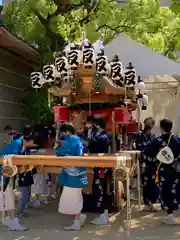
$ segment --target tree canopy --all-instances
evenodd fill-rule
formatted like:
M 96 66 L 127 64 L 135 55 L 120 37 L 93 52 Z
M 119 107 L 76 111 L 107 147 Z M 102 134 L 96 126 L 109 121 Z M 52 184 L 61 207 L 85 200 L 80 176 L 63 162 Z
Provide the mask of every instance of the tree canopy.
M 54 53 L 60 51 L 66 44 L 66 38 L 74 42 L 78 42 L 82 40 L 82 32 L 85 31 L 88 38 L 91 42 L 95 42 L 100 36 L 104 38 L 104 42 L 108 43 L 120 33 L 124 33 L 131 38 L 155 50 L 172 59 L 179 60 L 176 54 L 180 49 L 180 0 L 173 0 L 172 8 L 160 6 L 159 0 L 127 0 L 122 4 L 118 4 L 116 0 L 26 0 L 13 0 L 4 7 L 4 23 L 10 32 L 16 35 L 35 47 L 39 50 L 41 57 L 43 63 L 51 62 Z M 36 122 L 40 121 L 47 121 L 52 118 L 52 111 L 48 104 L 46 93 L 42 91 L 36 92 L 32 88 L 24 100 L 24 115 L 28 118 Z M 34 99 L 33 105 L 29 99 Z
M 123 4 L 119 4 L 114 0 L 39 0 L 15 0 L 5 6 L 4 13 L 4 21 L 9 31 L 24 39 L 24 40 L 38 48 L 44 61 L 48 61 L 52 57 L 53 53 L 62 49 L 66 43 L 66 37 L 71 41 L 77 42 L 81 40 L 83 30 L 85 30 L 90 41 L 95 41 L 103 34 L 105 43 L 109 42 L 119 33 L 123 33 L 143 44 L 173 59 L 177 59 L 176 52 L 180 50 L 180 18 L 176 11 L 167 7 L 160 6 L 159 0 L 128 0 Z M 180 0 L 174 0 L 177 5 Z
M 48 100 L 47 93 L 46 89 L 43 89 L 43 88 L 37 91 L 36 91 L 31 86 L 26 89 L 25 90 L 25 96 L 22 100 L 23 106 L 23 113 L 24 117 L 25 117 L 36 124 L 45 123 L 49 123 L 53 122 L 53 112 L 51 107 L 49 104 Z

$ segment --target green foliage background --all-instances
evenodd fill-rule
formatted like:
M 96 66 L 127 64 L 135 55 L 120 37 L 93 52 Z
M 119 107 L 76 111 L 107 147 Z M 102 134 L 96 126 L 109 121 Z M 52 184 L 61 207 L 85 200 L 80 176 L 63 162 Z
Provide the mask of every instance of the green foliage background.
M 85 30 L 87 36 L 90 41 L 94 42 L 102 35 L 105 43 L 108 43 L 120 33 L 124 33 L 131 38 L 174 60 L 179 61 L 177 53 L 180 51 L 180 0 L 173 0 L 171 7 L 162 7 L 159 0 L 126 0 L 124 4 L 119 5 L 115 0 L 44 0 L 14 0 L 4 7 L 4 22 L 9 31 L 21 38 L 38 49 L 41 57 L 41 64 L 50 63 L 56 51 L 60 51 L 65 45 L 65 40 L 66 36 L 70 41 L 80 42 L 82 39 L 82 32 Z M 33 119 L 46 119 L 46 112 L 49 113 L 50 109 L 47 104 L 47 96 L 45 101 L 43 93 L 39 101 L 39 96 L 37 93 L 31 96 L 36 104 L 32 106 L 26 98 L 27 106 L 34 109 Z M 30 117 L 28 107 L 25 111 L 25 115 Z M 43 118 L 39 115 L 42 115 L 42 109 L 44 109 Z
M 10 32 L 17 35 L 40 50 L 42 60 L 48 62 L 56 51 L 63 46 L 65 37 L 72 41 L 80 41 L 82 36 L 82 32 L 85 28 L 88 37 L 90 41 L 94 41 L 98 39 L 103 32 L 105 43 L 109 42 L 119 33 L 123 33 L 143 44 L 155 50 L 172 59 L 179 60 L 176 53 L 180 50 L 180 0 L 173 0 L 173 3 L 171 7 L 162 7 L 159 0 L 127 0 L 125 4 L 118 5 L 115 0 L 99 0 L 98 8 L 88 13 L 88 5 L 91 1 L 95 3 L 95 0 L 86 0 L 82 1 L 78 0 L 67 1 L 59 0 L 54 1 L 50 0 L 15 0 L 5 6 L 4 13 L 4 20 L 6 25 Z M 64 11 L 63 2 L 69 3 L 71 6 L 83 2 L 81 6 Z M 46 21 L 50 15 L 49 26 L 52 32 L 47 34 L 47 28 L 46 23 L 41 21 L 40 22 L 39 13 Z M 56 37 L 60 40 L 56 47 L 52 47 Z M 57 15 L 53 15 L 57 9 L 57 5 L 61 9 Z M 85 19 L 88 15 L 89 19 Z
M 22 99 L 23 107 L 23 113 L 25 117 L 35 124 L 48 124 L 52 122 L 53 122 L 53 112 L 51 107 L 49 104 L 47 94 L 47 89 L 42 88 L 42 89 L 36 91 L 36 90 L 31 87 L 30 87 L 25 90 L 25 96 L 23 100 Z

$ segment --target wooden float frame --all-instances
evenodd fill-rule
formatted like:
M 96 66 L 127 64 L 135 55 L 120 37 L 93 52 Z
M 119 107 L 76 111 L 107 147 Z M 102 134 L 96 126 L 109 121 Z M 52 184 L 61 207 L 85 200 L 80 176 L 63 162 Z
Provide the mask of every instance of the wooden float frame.
M 115 168 L 120 165 L 125 166 L 126 166 L 126 161 L 133 159 L 129 156 L 119 156 L 113 155 L 115 156 L 109 155 L 99 156 L 95 155 L 87 156 L 80 156 L 82 157 L 77 156 L 73 156 L 59 157 L 47 155 L 12 155 L 12 156 L 11 160 L 13 165 L 17 165 L 21 166 L 22 165 L 33 165 L 34 167 L 39 166 L 57 166 L 55 167 L 62 166 L 66 166 L 87 167 L 98 167 L 111 168 Z M 3 158 L 0 158 L 0 164 L 3 164 Z
M 96 155 L 77 157 L 74 156 L 58 157 L 50 155 L 30 155 L 32 156 L 26 155 L 11 155 L 10 161 L 12 165 L 23 166 L 23 165 L 40 166 L 51 166 L 55 167 L 64 166 L 90 167 L 99 167 L 114 168 L 114 177 L 118 170 L 125 171 L 126 177 L 126 184 L 127 204 L 127 219 L 128 235 L 130 235 L 131 223 L 131 215 L 132 211 L 131 207 L 130 190 L 129 188 L 130 184 L 130 169 L 132 165 L 126 163 L 132 163 L 133 156 L 135 159 L 134 163 L 136 163 L 138 180 L 138 200 L 139 212 L 140 210 L 140 179 L 139 156 L 139 151 L 122 151 L 115 155 L 104 155 L 102 156 Z M 3 164 L 5 155 L 4 157 L 0 157 L 0 164 Z M 2 176 L 1 186 L 3 189 L 3 178 Z M 4 209 L 3 214 L 2 221 L 4 221 Z M 116 178 L 114 181 L 115 182 Z

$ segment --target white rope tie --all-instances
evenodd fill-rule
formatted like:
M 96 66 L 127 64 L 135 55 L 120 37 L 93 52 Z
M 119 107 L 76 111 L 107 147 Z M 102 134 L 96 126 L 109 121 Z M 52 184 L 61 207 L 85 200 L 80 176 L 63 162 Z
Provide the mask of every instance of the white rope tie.
M 127 160 L 127 156 L 117 156 L 116 168 L 115 168 L 113 172 L 114 180 L 114 194 L 116 197 L 116 182 L 117 178 L 116 177 L 116 173 L 120 170 L 125 172 L 126 174 L 124 178 L 124 179 L 121 180 L 121 182 L 125 182 L 123 181 L 127 180 L 127 175 L 129 172 L 129 170 L 126 166 Z
M 4 155 L 3 160 L 3 165 L 2 169 L 6 167 L 8 167 L 12 169 L 12 173 L 10 175 L 7 171 L 8 176 L 6 177 L 12 177 L 16 175 L 18 171 L 17 166 L 12 164 L 12 159 L 14 155 L 10 154 L 11 155 Z

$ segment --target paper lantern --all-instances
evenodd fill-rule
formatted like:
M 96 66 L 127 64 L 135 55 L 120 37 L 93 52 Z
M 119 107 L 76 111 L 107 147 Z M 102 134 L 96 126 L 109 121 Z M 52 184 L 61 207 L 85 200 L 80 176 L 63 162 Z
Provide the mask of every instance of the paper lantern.
M 85 47 L 89 47 L 90 46 L 89 41 L 88 39 L 84 39 L 82 43 L 83 46 Z
M 99 74 L 104 75 L 102 76 L 108 75 L 109 71 L 109 65 L 107 57 L 103 55 L 99 55 L 101 56 L 97 56 L 96 61 L 96 72 Z
M 79 64 L 81 60 L 81 55 L 80 50 L 79 50 L 75 47 L 71 47 L 70 51 L 68 53 L 68 58 L 69 66 L 71 70 L 75 70 L 77 69 Z
M 116 85 L 119 86 L 123 86 L 124 84 L 124 75 L 123 66 L 121 62 L 120 61 L 114 62 L 116 61 L 112 61 L 110 64 L 111 74 L 111 78 Z
M 142 105 L 145 107 L 149 106 L 148 105 L 148 96 L 144 94 L 142 98 Z
M 64 122 L 68 121 L 68 106 L 55 106 L 54 109 L 54 122 L 57 123 Z
M 69 66 L 67 58 L 64 56 L 60 57 L 56 57 L 55 60 L 55 67 L 60 74 L 60 77 L 65 81 L 67 81 L 69 78 Z
M 99 39 L 99 40 L 96 41 L 94 45 L 93 43 L 94 50 L 96 55 L 98 55 L 98 54 L 102 52 L 100 51 L 104 49 L 103 41 Z
M 116 123 L 122 123 L 127 124 L 131 122 L 132 120 L 132 110 L 125 107 L 123 108 L 118 107 L 114 109 L 115 115 L 115 119 Z
M 70 44 L 66 45 L 64 52 L 65 51 L 68 55 L 68 53 L 70 50 L 71 44 Z
M 42 86 L 45 82 L 45 80 L 41 72 L 32 72 L 30 76 L 30 79 L 32 83 L 32 87 L 35 88 L 41 88 Z
M 97 63 L 96 62 L 95 53 L 93 48 L 89 46 L 84 46 L 83 53 L 83 63 L 85 66 L 85 68 L 92 68 L 93 65 Z
M 55 81 L 56 75 L 56 70 L 54 65 L 45 65 L 43 68 L 43 75 L 45 79 L 45 82 L 50 83 Z
M 145 85 L 143 81 L 141 81 L 137 83 L 136 86 L 136 87 L 138 94 L 144 94 L 145 89 Z
M 127 67 L 124 71 L 124 73 L 126 81 L 126 85 L 130 87 L 132 87 L 136 85 L 137 83 L 137 77 L 136 72 L 134 68 L 132 69 L 128 69 Z
M 69 50 L 70 52 L 71 44 L 68 38 L 66 36 L 65 39 L 65 46 L 63 54 L 66 58 L 68 55 Z

